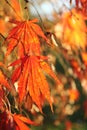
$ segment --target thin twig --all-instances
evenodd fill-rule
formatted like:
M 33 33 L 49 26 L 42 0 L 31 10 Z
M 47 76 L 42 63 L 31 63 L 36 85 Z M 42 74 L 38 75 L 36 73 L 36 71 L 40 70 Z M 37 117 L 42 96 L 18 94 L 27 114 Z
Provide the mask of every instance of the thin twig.
M 4 35 L 1 33 L 0 32 L 0 36 L 5 40 L 6 39 Z

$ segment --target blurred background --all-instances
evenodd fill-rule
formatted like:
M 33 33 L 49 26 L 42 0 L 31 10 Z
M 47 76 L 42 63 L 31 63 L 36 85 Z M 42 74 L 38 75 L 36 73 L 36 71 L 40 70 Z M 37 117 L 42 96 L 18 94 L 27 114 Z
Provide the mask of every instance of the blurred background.
M 71 5 L 69 0 L 30 0 L 27 3 L 29 19 L 38 18 L 39 20 L 39 24 L 41 27 L 46 36 L 50 39 L 50 41 L 54 47 L 52 48 L 44 45 L 42 39 L 42 51 L 43 55 L 47 55 L 49 58 L 49 63 L 61 82 L 63 84 L 56 86 L 54 80 L 48 77 L 47 78 L 47 79 L 50 85 L 53 102 L 54 113 L 50 110 L 50 106 L 46 103 L 43 108 L 43 114 L 40 113 L 36 107 L 36 112 L 32 110 L 33 118 L 37 123 L 40 123 L 40 126 L 30 128 L 33 130 L 86 130 L 87 128 L 87 48 L 86 43 L 87 45 L 87 32 L 83 31 L 86 29 L 87 31 L 87 21 L 83 19 L 83 15 L 80 14 L 74 9 L 75 5 L 75 1 L 73 0 Z M 6 49 L 4 45 L 3 47 L 3 42 L 8 34 L 10 30 L 14 25 L 13 25 L 8 21 L 10 20 L 14 20 L 16 19 L 16 15 L 12 8 L 13 4 L 12 5 L 12 0 L 9 0 L 9 1 L 11 5 L 7 4 L 5 0 L 1 0 L 0 3 L 0 61 L 4 62 L 4 57 Z M 10 62 L 15 58 L 15 54 L 12 54 L 12 55 L 8 57 L 8 61 L 6 62 Z M 24 0 L 20 0 L 24 10 L 24 15 L 26 17 L 25 5 L 27 5 L 22 1 Z M 10 76 L 11 72 L 5 72 Z M 72 17 L 70 13 L 72 9 Z M 25 111 L 28 113 L 28 110 Z

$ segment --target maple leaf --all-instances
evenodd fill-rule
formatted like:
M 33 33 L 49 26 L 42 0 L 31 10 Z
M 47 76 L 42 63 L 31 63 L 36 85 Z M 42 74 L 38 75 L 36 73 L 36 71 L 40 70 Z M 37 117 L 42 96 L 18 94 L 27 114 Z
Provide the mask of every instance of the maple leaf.
M 60 83 L 56 76 L 52 71 L 50 67 L 44 60 L 45 59 L 47 59 L 47 57 L 41 56 L 25 56 L 25 57 L 14 62 L 9 66 L 14 66 L 20 62 L 21 63 L 14 71 L 12 75 L 12 82 L 18 81 L 18 90 L 20 102 L 22 102 L 27 94 L 28 92 L 33 102 L 37 105 L 41 112 L 42 105 L 44 101 L 45 100 L 47 100 L 50 104 L 52 110 L 52 102 L 50 94 L 49 86 L 45 76 L 45 73 L 48 73 L 57 83 L 58 84 Z M 16 72 L 19 71 L 18 73 L 20 74 L 17 74 Z M 43 98 L 43 102 L 42 101 Z
M 17 119 L 27 124 L 34 125 L 38 125 L 33 121 L 32 121 L 28 118 L 25 117 L 20 114 L 16 115 L 18 114 L 14 114 L 13 117 L 16 122 L 17 120 Z
M 30 130 L 29 127 L 27 125 L 36 125 L 35 122 L 31 121 L 31 120 L 21 115 L 17 115 L 17 114 L 15 114 L 13 115 L 13 119 L 14 119 L 15 125 L 16 126 L 16 130 L 22 130 L 23 128 L 24 130 Z M 27 125 L 26 124 L 27 124 Z
M 80 48 L 85 49 L 85 48 L 87 44 L 87 35 L 86 37 L 87 28 L 85 23 L 84 16 L 81 12 L 75 9 L 72 9 L 71 12 L 68 12 L 64 14 L 63 21 L 63 29 L 64 27 L 63 35 L 63 39 L 65 44 L 69 44 L 73 49 Z M 72 33 L 72 37 L 71 35 Z
M 15 125 L 13 119 L 13 118 L 10 113 L 11 112 L 5 111 L 2 113 L 0 113 L 0 130 L 15 130 Z
M 21 115 L 13 114 L 8 111 L 4 111 L 3 113 L 0 113 L 0 130 L 24 130 L 22 129 L 26 130 L 30 130 L 30 128 L 26 125 L 36 125 L 36 123 L 25 117 Z
M 24 53 L 25 51 L 25 55 L 26 54 L 30 53 L 28 54 L 34 53 L 36 56 L 36 54 L 39 55 L 40 53 L 40 43 L 39 36 L 43 38 L 47 41 L 48 41 L 42 30 L 39 26 L 40 25 L 35 24 L 39 21 L 36 19 L 32 19 L 34 20 L 19 21 L 11 21 L 15 24 L 17 25 L 10 31 L 10 32 L 6 40 L 8 43 L 7 51 L 6 55 L 10 54 L 17 45 L 19 50 L 21 50 L 19 51 Z M 21 45 L 22 46 L 21 49 L 20 48 Z M 18 46 L 18 45 L 20 44 L 20 46 Z M 19 55 L 21 55 L 20 53 Z

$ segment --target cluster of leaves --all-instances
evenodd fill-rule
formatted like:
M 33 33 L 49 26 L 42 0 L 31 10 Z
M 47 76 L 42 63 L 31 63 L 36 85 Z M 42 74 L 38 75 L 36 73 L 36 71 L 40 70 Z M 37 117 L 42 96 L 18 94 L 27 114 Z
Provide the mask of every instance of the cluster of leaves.
M 61 43 L 60 43 L 58 48 L 57 51 L 59 55 L 56 55 L 57 59 L 56 60 L 56 71 L 59 71 L 57 72 L 62 73 L 62 77 L 61 80 L 63 84 L 63 87 L 59 88 L 56 93 L 55 100 L 56 100 L 56 96 L 60 101 L 56 101 L 55 105 L 56 107 L 57 105 L 56 112 L 59 108 L 61 110 L 56 113 L 60 115 L 61 115 L 61 119 L 58 116 L 58 120 L 63 120 L 67 118 L 65 117 L 68 117 L 68 119 L 72 119 L 72 121 L 83 120 L 87 120 L 86 111 L 85 111 L 87 107 L 86 105 L 87 101 L 87 86 L 86 88 L 87 76 L 86 72 L 87 70 L 87 11 L 86 13 L 87 6 L 85 2 L 83 7 L 81 1 L 76 0 L 76 7 L 73 8 L 69 10 L 62 14 L 61 23 L 62 24 L 58 24 L 57 22 L 56 29 L 60 25 L 62 26 L 61 29 L 62 36 L 57 38 L 60 38 Z M 57 30 L 56 32 L 56 36 L 58 36 L 57 34 Z M 83 111 L 82 113 L 80 112 Z M 80 6 L 79 4 L 80 2 Z M 60 95 L 59 93 L 60 91 Z M 85 103 L 85 107 L 84 105 Z
M 38 19 L 30 19 L 29 17 L 28 10 L 27 6 L 28 2 L 27 0 L 23 0 L 22 3 L 17 0 L 9 0 L 11 1 L 5 0 L 6 4 L 12 8 L 14 12 L 12 12 L 13 17 L 10 16 L 9 22 L 12 27 L 9 32 L 6 38 L 2 35 L 5 34 L 5 26 L 3 20 L 1 23 L 2 28 L 0 32 L 3 39 L 4 37 L 3 47 L 5 44 L 6 48 L 5 59 L 4 61 L 8 60 L 8 57 L 16 51 L 16 54 L 13 62 L 9 63 L 8 65 L 4 62 L 0 62 L 0 130 L 6 130 L 10 129 L 15 130 L 29 130 L 28 125 L 38 125 L 32 121 L 23 113 L 23 109 L 27 109 L 31 114 L 32 109 L 38 108 L 41 113 L 43 113 L 42 109 L 47 100 L 50 105 L 52 112 L 53 110 L 53 104 L 54 102 L 56 114 L 59 114 L 58 120 L 62 121 L 70 113 L 67 113 L 66 109 L 70 103 L 72 107 L 77 102 L 81 102 L 83 108 L 84 108 L 85 117 L 87 120 L 87 100 L 82 88 L 82 84 L 85 79 L 86 82 L 87 76 L 86 72 L 87 70 L 87 27 L 86 23 L 87 17 L 87 0 L 75 0 L 76 4 L 76 7 L 63 14 L 62 21 L 62 25 L 63 31 L 61 43 L 57 42 L 54 38 L 54 35 L 50 35 L 52 39 L 51 40 L 46 36 L 41 28 L 38 23 Z M 57 76 L 52 69 L 49 64 L 49 57 L 43 55 L 43 51 L 42 46 L 47 46 L 52 49 L 56 50 L 55 54 L 57 59 L 55 65 L 56 70 L 60 75 L 60 81 Z M 50 93 L 50 86 L 48 82 L 48 77 L 54 79 L 56 87 L 54 91 L 55 95 L 53 99 Z M 68 130 L 72 127 L 72 123 L 70 121 L 66 121 L 65 125 L 67 130 Z M 6 71 L 10 72 L 10 68 L 12 68 L 10 76 L 9 76 L 4 72 Z M 79 107 L 76 107 L 73 111 L 78 110 Z M 65 76 L 68 80 L 65 82 L 64 80 Z M 24 12 L 26 12 L 27 16 L 24 15 Z M 70 0 L 71 5 L 73 0 Z M 85 91 L 85 85 L 83 85 Z M 11 99 L 12 97 L 12 101 L 10 101 Z
M 21 114 L 16 114 L 12 111 L 12 107 L 10 102 L 8 98 L 9 92 L 14 98 L 14 105 L 15 109 L 19 109 L 20 112 L 23 106 L 24 107 L 25 107 L 25 105 L 29 112 L 30 111 L 34 103 L 39 109 L 41 113 L 42 112 L 42 108 L 44 104 L 45 101 L 48 101 L 50 105 L 52 111 L 53 111 L 52 102 L 52 98 L 51 98 L 49 86 L 46 77 L 47 75 L 51 76 L 56 82 L 58 84 L 60 83 L 58 79 L 47 62 L 48 61 L 48 57 L 47 56 L 43 56 L 41 52 L 41 43 L 40 39 L 42 38 L 48 45 L 51 45 L 49 41 L 38 24 L 37 25 L 38 19 L 34 19 L 32 20 L 23 18 L 20 7 L 21 6 L 19 2 L 14 0 L 10 0 L 11 4 L 6 0 L 7 4 L 15 11 L 18 10 L 17 14 L 16 15 L 15 20 L 10 20 L 10 24 L 14 24 L 14 26 L 10 31 L 3 44 L 8 46 L 7 47 L 7 48 L 5 56 L 5 60 L 7 60 L 7 57 L 12 54 L 14 50 L 16 47 L 17 58 L 15 61 L 6 66 L 2 62 L 0 63 L 1 67 L 3 67 L 7 69 L 9 69 L 9 67 L 14 67 L 14 69 L 9 79 L 7 75 L 6 76 L 2 70 L 0 70 L 0 112 L 1 110 L 0 117 L 0 130 L 12 130 L 23 130 L 21 129 L 29 130 L 28 126 L 24 124 L 33 125 L 35 125 L 35 123 L 26 117 L 24 117 L 21 112 Z M 16 82 L 17 86 L 14 86 Z M 25 3 L 26 5 L 26 0 Z M 26 6 L 25 9 L 27 8 Z

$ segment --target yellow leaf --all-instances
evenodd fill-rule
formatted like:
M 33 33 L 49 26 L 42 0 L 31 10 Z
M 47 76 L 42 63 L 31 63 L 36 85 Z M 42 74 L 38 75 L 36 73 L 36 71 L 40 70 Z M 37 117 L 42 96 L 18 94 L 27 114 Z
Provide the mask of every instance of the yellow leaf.
M 69 44 L 73 49 L 80 48 L 85 49 L 85 48 L 87 44 L 87 36 L 86 31 L 87 33 L 87 27 L 84 19 L 84 15 L 79 11 L 75 10 L 77 9 L 72 9 L 71 12 L 68 12 L 64 14 L 63 21 L 63 25 L 64 29 L 63 34 L 63 39 L 65 44 Z

